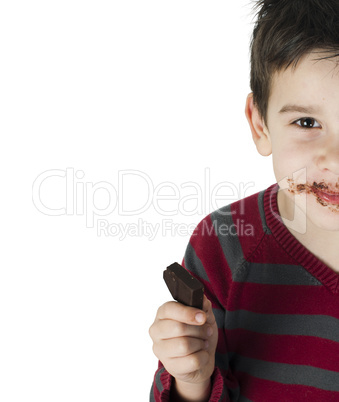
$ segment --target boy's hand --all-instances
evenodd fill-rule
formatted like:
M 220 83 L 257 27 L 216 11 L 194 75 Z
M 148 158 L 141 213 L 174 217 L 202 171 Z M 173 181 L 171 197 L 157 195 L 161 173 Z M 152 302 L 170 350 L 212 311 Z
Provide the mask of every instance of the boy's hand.
M 150 328 L 149 333 L 153 341 L 153 352 L 162 363 L 166 369 L 176 380 L 176 385 L 178 389 L 182 387 L 187 389 L 195 384 L 199 387 L 203 386 L 207 387 L 210 382 L 210 378 L 214 370 L 215 360 L 215 353 L 218 337 L 218 329 L 212 309 L 211 303 L 204 295 L 203 310 L 198 309 L 186 306 L 180 303 L 172 301 L 164 304 L 159 308 L 154 322 Z

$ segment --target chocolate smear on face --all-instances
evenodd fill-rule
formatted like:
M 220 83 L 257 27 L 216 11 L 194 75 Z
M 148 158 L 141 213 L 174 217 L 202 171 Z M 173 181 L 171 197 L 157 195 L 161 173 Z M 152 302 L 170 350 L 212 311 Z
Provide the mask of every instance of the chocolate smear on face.
M 293 194 L 296 195 L 303 193 L 309 194 L 312 193 L 316 197 L 316 201 L 321 205 L 329 208 L 333 212 L 339 213 L 339 205 L 334 205 L 330 204 L 319 197 L 316 190 L 327 192 L 331 194 L 337 193 L 339 189 L 339 180 L 334 186 L 330 186 L 326 184 L 324 180 L 318 183 L 314 182 L 311 184 L 308 183 L 296 184 L 293 179 L 287 179 L 289 186 L 288 191 Z M 331 187 L 336 189 L 335 191 L 331 190 Z
M 329 188 L 330 187 L 323 182 L 320 182 L 319 184 L 315 182 L 313 182 L 313 187 L 322 191 L 323 190 L 328 190 Z

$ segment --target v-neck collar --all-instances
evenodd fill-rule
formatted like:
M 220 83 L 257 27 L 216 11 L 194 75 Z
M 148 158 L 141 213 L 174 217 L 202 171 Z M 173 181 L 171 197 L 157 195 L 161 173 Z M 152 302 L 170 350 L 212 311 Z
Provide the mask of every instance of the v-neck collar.
M 277 201 L 277 195 L 279 188 L 277 183 L 268 188 L 265 192 L 264 197 L 264 208 L 267 225 L 276 239 L 284 250 L 296 261 L 312 275 L 316 278 L 334 294 L 339 293 L 339 275 L 321 261 L 313 254 L 301 243 L 291 233 L 284 224 L 279 212 Z

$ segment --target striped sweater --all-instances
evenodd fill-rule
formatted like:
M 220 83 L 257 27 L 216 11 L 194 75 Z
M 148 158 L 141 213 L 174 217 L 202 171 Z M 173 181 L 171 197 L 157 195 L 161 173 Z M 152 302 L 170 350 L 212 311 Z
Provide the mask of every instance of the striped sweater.
M 339 401 L 339 276 L 305 248 L 288 230 L 279 216 L 277 201 L 278 184 L 276 184 L 263 191 L 215 211 L 200 222 L 191 238 L 182 264 L 195 276 L 204 283 L 206 296 L 211 300 L 218 327 L 218 340 L 210 401 Z M 155 375 L 150 397 L 151 401 L 170 401 L 171 377 L 160 362 Z

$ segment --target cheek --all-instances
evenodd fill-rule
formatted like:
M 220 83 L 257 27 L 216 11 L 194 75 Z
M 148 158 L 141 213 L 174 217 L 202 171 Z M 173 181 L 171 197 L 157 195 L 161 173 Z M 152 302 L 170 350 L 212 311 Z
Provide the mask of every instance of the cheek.
M 279 181 L 286 177 L 292 177 L 296 173 L 302 169 L 307 168 L 307 162 L 309 159 L 305 151 L 304 147 L 295 144 L 285 143 L 281 143 L 272 144 L 272 154 L 273 166 L 275 174 L 277 181 Z

